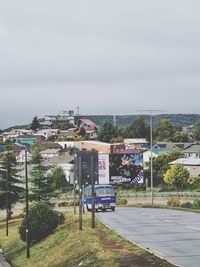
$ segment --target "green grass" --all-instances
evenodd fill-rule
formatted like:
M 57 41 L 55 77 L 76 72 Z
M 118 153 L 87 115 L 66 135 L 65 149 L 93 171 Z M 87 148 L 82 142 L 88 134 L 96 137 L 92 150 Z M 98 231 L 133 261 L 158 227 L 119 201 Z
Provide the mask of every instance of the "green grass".
M 0 215 L 0 221 L 1 221 L 5 219 L 5 216 Z
M 98 221 L 96 223 L 96 229 L 91 229 L 91 214 L 87 213 L 83 215 L 83 230 L 79 231 L 78 218 L 78 214 L 67 213 L 65 214 L 66 220 L 64 224 L 59 226 L 55 232 L 39 243 L 32 244 L 30 250 L 31 259 L 26 259 L 25 243 L 20 240 L 18 230 L 21 219 L 13 219 L 9 225 L 9 237 L 5 237 L 5 222 L 0 221 L 0 247 L 3 249 L 5 257 L 11 262 L 14 267 L 31 267 L 35 266 L 40 267 L 74 267 L 78 266 L 89 267 L 126 267 L 130 266 L 130 262 L 134 261 L 137 257 L 138 267 L 153 267 L 173 266 L 140 249 L 128 241 L 107 228 L 103 224 Z

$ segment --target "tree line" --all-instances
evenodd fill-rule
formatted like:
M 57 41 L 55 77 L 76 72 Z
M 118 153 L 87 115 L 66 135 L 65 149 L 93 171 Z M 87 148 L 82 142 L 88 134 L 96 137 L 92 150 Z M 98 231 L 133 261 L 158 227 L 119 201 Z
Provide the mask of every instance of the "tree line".
M 105 142 L 113 143 L 122 141 L 125 138 L 146 138 L 149 142 L 150 138 L 150 126 L 144 118 L 143 116 L 138 116 L 129 124 L 123 127 L 118 127 L 114 126 L 112 122 L 105 120 L 101 125 L 98 132 L 98 140 Z M 196 140 L 200 140 L 200 120 L 195 124 L 193 130 L 192 135 L 189 136 L 187 133 L 183 132 L 181 127 L 176 126 L 170 119 L 163 119 L 159 120 L 153 128 L 153 143 L 160 142 L 191 142 Z

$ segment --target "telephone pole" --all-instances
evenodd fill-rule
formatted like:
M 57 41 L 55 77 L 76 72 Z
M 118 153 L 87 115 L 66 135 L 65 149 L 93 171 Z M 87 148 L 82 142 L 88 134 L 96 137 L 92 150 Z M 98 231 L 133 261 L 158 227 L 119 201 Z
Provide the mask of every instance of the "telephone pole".
M 25 149 L 25 176 L 26 192 L 26 257 L 29 258 L 30 258 L 30 253 L 29 236 L 29 205 L 28 188 L 28 177 L 27 160 L 27 149 Z
M 153 144 L 153 113 L 158 112 L 162 112 L 165 110 L 156 110 L 152 109 L 148 109 L 146 110 L 137 110 L 137 112 L 148 112 L 150 117 L 150 159 L 151 157 L 150 165 L 151 181 L 151 187 L 150 185 L 151 191 L 151 204 L 153 204 L 153 158 L 152 160 L 153 155 L 152 151 L 153 147 L 152 148 Z

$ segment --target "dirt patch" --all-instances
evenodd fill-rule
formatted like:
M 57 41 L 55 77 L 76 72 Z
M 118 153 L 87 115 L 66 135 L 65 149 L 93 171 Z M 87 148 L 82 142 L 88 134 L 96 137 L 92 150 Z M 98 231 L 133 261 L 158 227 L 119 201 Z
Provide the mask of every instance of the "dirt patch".
M 111 240 L 108 238 L 108 234 L 104 231 L 103 230 L 99 230 L 98 233 L 100 240 L 102 244 L 105 249 L 119 250 L 123 250 L 123 245 L 115 241 Z
M 145 251 L 144 250 L 143 255 L 140 255 L 139 249 L 134 246 L 127 245 L 115 240 L 111 240 L 108 233 L 102 230 L 99 230 L 98 233 L 102 246 L 106 249 L 112 250 L 116 255 L 116 260 L 119 265 L 117 266 L 122 267 L 173 267 L 175 266 L 165 261 L 158 258 L 152 254 Z

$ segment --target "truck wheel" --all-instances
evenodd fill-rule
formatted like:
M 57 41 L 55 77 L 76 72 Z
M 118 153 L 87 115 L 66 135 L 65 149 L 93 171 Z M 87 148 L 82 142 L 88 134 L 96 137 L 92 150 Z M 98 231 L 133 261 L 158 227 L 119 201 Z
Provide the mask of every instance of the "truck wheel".
M 86 205 L 87 211 L 91 212 L 90 211 L 92 210 L 88 208 L 88 205 Z

